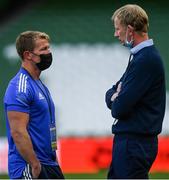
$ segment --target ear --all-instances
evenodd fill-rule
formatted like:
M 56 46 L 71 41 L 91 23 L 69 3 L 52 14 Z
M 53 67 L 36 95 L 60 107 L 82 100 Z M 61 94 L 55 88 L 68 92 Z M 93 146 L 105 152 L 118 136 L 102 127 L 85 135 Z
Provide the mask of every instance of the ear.
M 23 55 L 23 59 L 31 60 L 32 58 L 32 54 L 28 51 L 24 51 Z
M 134 31 L 134 27 L 130 25 L 128 25 L 127 28 L 130 35 L 132 35 L 132 34 Z

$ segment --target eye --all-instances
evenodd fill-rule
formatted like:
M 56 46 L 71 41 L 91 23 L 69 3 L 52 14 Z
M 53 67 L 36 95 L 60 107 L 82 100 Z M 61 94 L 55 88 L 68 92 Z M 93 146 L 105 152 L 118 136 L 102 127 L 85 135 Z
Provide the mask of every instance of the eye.
M 51 47 L 47 46 L 45 47 L 44 47 L 40 50 L 44 51 L 42 50 L 47 50 Z

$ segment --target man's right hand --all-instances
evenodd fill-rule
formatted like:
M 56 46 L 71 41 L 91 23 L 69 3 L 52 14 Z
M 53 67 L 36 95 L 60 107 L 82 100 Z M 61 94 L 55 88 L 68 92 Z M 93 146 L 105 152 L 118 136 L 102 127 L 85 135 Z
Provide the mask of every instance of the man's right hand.
M 41 170 L 41 165 L 39 161 L 38 162 L 32 165 L 31 166 L 32 170 L 32 174 L 33 178 L 37 179 L 39 177 Z
M 118 85 L 116 92 L 118 92 L 118 94 L 121 90 L 122 83 L 121 81 Z
M 121 90 L 122 83 L 121 81 L 118 85 L 116 92 L 112 95 L 111 100 L 112 101 L 114 101 L 117 97 L 119 93 Z

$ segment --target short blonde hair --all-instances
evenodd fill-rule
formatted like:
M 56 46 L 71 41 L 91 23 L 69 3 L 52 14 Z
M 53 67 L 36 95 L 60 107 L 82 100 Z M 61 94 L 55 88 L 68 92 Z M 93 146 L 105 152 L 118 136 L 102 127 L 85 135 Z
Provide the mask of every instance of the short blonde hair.
M 112 17 L 112 22 L 117 17 L 121 24 L 122 25 L 125 27 L 128 27 L 126 26 L 131 25 L 134 29 L 135 31 L 139 32 L 143 32 L 147 33 L 148 31 L 148 27 L 149 25 L 148 20 L 148 16 L 144 10 L 139 6 L 135 4 L 128 4 L 124 6 L 123 6 L 115 11 Z
M 21 58 L 22 60 L 23 58 L 23 53 L 26 51 L 33 51 L 35 47 L 35 41 L 38 39 L 45 39 L 49 41 L 50 41 L 50 37 L 46 33 L 38 31 L 24 31 L 26 32 L 22 32 L 16 39 L 16 49 L 18 54 Z

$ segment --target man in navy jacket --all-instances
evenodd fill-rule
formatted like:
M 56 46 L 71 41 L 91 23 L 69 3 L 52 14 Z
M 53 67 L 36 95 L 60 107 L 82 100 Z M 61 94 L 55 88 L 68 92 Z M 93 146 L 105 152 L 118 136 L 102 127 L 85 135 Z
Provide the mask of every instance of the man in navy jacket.
M 132 4 L 128 4 L 116 10 L 112 16 L 112 20 L 114 24 L 115 30 L 114 36 L 117 37 L 122 44 L 130 49 L 130 56 L 128 65 L 125 72 L 122 76 L 121 79 L 106 92 L 106 102 L 107 106 L 111 111 L 112 116 L 115 118 L 112 128 L 112 133 L 115 134 L 114 139 L 112 156 L 112 160 L 108 174 L 108 179 L 113 179 L 120 178 L 118 179 L 128 178 L 141 179 L 139 178 L 148 179 L 148 173 L 156 157 L 158 149 L 158 142 L 157 135 L 162 131 L 162 125 L 165 109 L 165 98 L 166 93 L 165 86 L 165 80 L 164 69 L 161 57 L 154 45 L 153 40 L 148 38 L 148 17 L 145 11 L 140 6 Z

